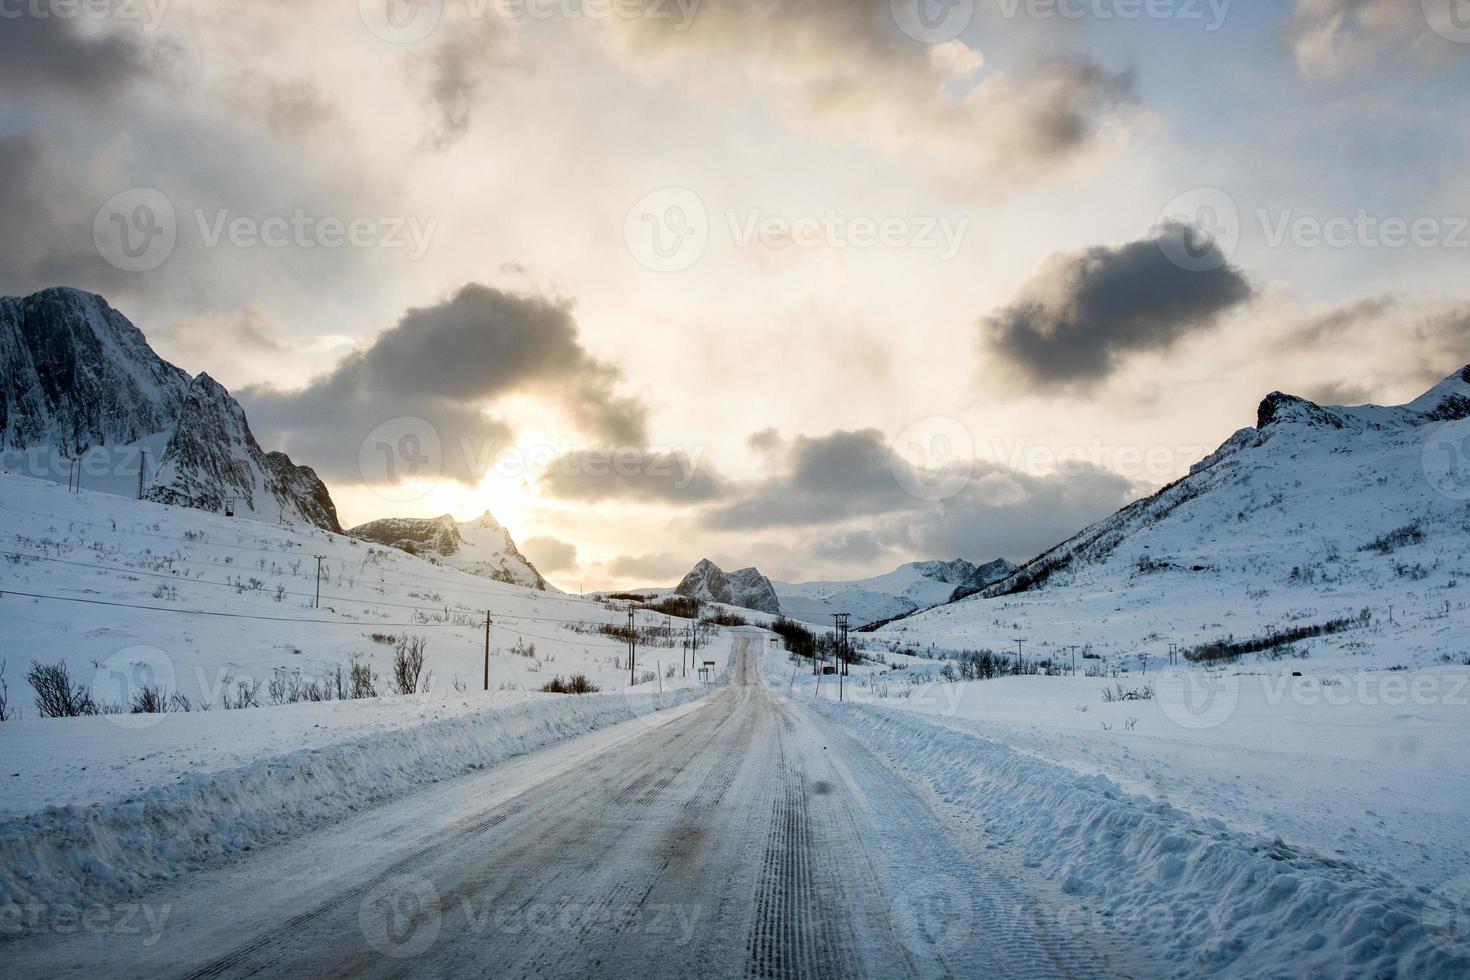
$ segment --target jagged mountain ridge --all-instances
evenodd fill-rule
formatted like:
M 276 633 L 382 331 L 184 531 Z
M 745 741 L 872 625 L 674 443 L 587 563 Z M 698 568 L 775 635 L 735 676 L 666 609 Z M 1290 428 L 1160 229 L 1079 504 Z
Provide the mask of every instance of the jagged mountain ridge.
M 141 488 L 145 499 L 279 522 L 342 531 L 329 492 L 311 468 L 294 464 L 284 453 L 266 453 L 256 442 L 242 409 L 225 388 L 204 373 L 194 377 L 156 355 L 136 326 L 98 295 L 55 286 L 24 297 L 0 297 L 0 442 L 4 468 L 61 482 L 72 479 L 72 459 L 81 458 L 82 482 L 86 488 L 132 496 Z
M 463 571 L 498 581 L 543 591 L 555 591 L 534 566 L 518 549 L 509 533 L 488 511 L 475 520 L 461 523 L 448 514 L 433 518 L 386 518 L 366 523 L 346 531 L 351 536 L 387 546 Z
M 774 615 L 782 614 L 780 602 L 770 580 L 753 567 L 726 573 L 708 559 L 702 559 L 684 578 L 675 589 L 675 593 L 701 600 L 746 608 Z

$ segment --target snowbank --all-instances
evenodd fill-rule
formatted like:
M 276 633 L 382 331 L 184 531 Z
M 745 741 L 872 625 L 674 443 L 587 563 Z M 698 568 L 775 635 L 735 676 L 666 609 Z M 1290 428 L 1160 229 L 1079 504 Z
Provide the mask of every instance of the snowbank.
M 222 772 L 181 771 L 176 778 L 128 796 L 92 803 L 55 806 L 0 822 L 0 907 L 34 904 L 96 906 L 120 899 L 194 869 L 226 862 L 248 851 L 304 833 L 364 807 L 398 797 L 424 785 L 484 767 L 562 739 L 690 702 L 703 695 L 705 688 L 686 688 L 664 694 L 526 695 L 522 703 L 465 713 L 260 759 Z M 274 712 L 290 712 L 315 706 L 296 706 L 195 716 L 196 722 L 215 725 L 214 737 L 248 736 L 248 727 Z M 39 727 L 62 731 L 50 723 L 35 723 Z
M 1228 976 L 1463 976 L 1470 972 L 1470 919 L 1466 919 L 1466 890 L 1452 882 L 1437 889 L 1410 887 L 1391 877 L 1290 847 L 1280 841 L 1230 832 L 1221 821 L 1196 818 L 1169 805 L 1127 793 L 1105 776 L 1085 776 L 1012 750 L 1001 743 L 948 729 L 914 716 L 869 705 L 811 702 L 814 708 L 869 742 L 947 803 L 980 814 L 989 840 L 1017 850 L 1026 865 L 1043 870 L 1080 904 L 1095 909 L 1179 976 L 1208 972 Z

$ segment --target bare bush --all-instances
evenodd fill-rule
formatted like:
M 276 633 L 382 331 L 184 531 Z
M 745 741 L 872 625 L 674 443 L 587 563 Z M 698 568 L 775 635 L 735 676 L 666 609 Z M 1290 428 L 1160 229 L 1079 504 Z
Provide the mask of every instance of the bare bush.
M 547 693 L 572 694 L 598 693 L 599 688 L 592 684 L 585 674 L 578 673 L 571 676 L 570 680 L 563 680 L 559 675 L 544 685 L 541 690 Z
M 47 666 L 34 661 L 27 675 L 27 680 L 36 692 L 36 705 L 42 717 L 72 717 L 100 714 L 99 709 L 86 686 L 72 683 L 67 666 L 63 661 Z
M 260 680 L 240 679 L 237 682 L 233 696 L 227 688 L 222 695 L 222 705 L 227 710 L 238 710 L 257 707 L 261 706 L 259 695 L 261 684 Z
M 1121 683 L 1117 683 L 1111 688 L 1104 689 L 1102 699 L 1104 703 L 1114 703 L 1144 700 L 1153 700 L 1155 696 L 1155 689 L 1152 683 L 1146 683 L 1137 688 L 1125 689 Z
M 10 708 L 8 700 L 8 686 L 5 680 L 5 670 L 8 663 L 4 660 L 0 660 L 0 722 L 14 720 L 19 714 Z
M 400 695 L 417 693 L 424 667 L 426 639 L 421 636 L 405 636 L 399 639 L 395 647 L 392 675 L 389 680 L 390 689 L 395 693 Z
M 377 686 L 378 676 L 372 669 L 370 665 L 364 662 L 361 655 L 354 653 L 349 660 L 348 683 L 348 698 L 353 699 L 374 698 L 378 696 Z

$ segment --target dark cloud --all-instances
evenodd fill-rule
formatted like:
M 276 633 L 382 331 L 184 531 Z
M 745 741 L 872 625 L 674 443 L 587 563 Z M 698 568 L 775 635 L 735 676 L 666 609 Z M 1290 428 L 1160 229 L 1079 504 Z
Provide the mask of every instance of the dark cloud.
M 680 505 L 702 504 L 722 496 L 726 491 L 726 481 L 701 453 L 687 453 L 681 450 L 656 450 L 634 445 L 620 447 L 583 449 L 567 453 L 553 460 L 540 478 L 539 489 L 554 497 L 591 503 L 616 500 L 629 502 Z
M 868 567 L 881 558 L 893 561 L 961 556 L 980 561 L 1004 556 L 1016 560 L 1034 555 L 1126 504 L 1141 490 L 1111 471 L 1089 464 L 1070 465 L 1045 476 L 1031 475 L 999 464 L 974 461 L 954 473 L 964 478 L 939 500 L 909 492 L 911 488 L 933 486 L 902 457 L 890 453 L 888 442 L 874 429 L 792 439 L 775 473 L 763 481 L 730 490 L 734 500 L 708 509 L 701 516 L 702 524 L 713 530 L 752 532 L 781 529 L 795 534 L 805 559 Z
M 576 546 L 549 536 L 538 536 L 526 539 L 520 543 L 521 550 L 540 572 L 547 575 L 576 569 L 578 562 Z
M 24 293 L 55 285 L 68 285 L 114 296 L 137 284 L 136 280 L 103 261 L 92 239 L 93 218 L 102 198 L 87 189 L 61 149 L 48 137 L 34 131 L 0 137 L 0 259 L 0 293 Z
M 45 93 L 63 93 L 89 100 L 114 101 L 127 86 L 154 73 L 163 64 L 159 56 L 140 45 L 133 34 L 122 29 L 84 34 L 80 29 L 81 17 L 31 16 L 27 5 L 17 4 L 0 23 L 0 100 L 9 101 Z
M 1216 245 L 1190 226 L 1169 223 L 1154 237 L 1116 247 L 1099 246 L 1050 257 L 1012 303 L 982 321 L 982 346 L 1025 386 L 1063 386 L 1081 390 L 1100 384 L 1116 370 L 1129 353 L 1166 350 L 1187 335 L 1213 327 L 1225 313 L 1247 302 L 1254 293 L 1244 274 L 1221 256 Z M 1186 253 L 1210 269 L 1192 272 L 1170 258 Z
M 891 468 L 888 442 L 880 431 L 837 431 L 821 437 L 798 436 L 778 453 L 778 474 L 742 489 L 737 498 L 704 513 L 703 522 L 712 529 L 731 530 L 832 523 L 856 516 L 911 508 L 915 500 L 902 489 Z
M 443 448 L 443 475 L 464 482 L 476 482 L 498 456 L 490 450 L 509 439 L 510 427 L 486 414 L 486 407 L 500 396 L 524 392 L 561 407 L 591 438 L 636 444 L 646 442 L 646 408 L 636 399 L 614 395 L 620 372 L 591 355 L 582 345 L 570 304 L 470 283 L 439 305 L 412 309 L 366 349 L 344 358 L 331 372 L 294 392 L 260 385 L 240 392 L 255 424 L 278 444 L 340 478 L 361 479 L 357 456 L 361 440 L 379 424 L 401 417 L 422 418 L 432 425 Z
M 1112 471 L 1089 464 L 1072 465 L 1046 476 L 1034 476 L 996 465 L 978 465 L 966 490 L 913 517 L 886 520 L 876 533 L 883 539 L 915 556 L 934 557 L 962 556 L 978 562 L 1003 556 L 1019 563 L 1070 537 L 1080 529 L 1108 516 L 1139 496 L 1141 489 Z

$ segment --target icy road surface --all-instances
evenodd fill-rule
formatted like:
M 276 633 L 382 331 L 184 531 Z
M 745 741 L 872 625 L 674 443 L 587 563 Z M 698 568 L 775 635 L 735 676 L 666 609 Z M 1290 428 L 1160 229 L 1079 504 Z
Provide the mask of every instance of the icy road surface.
M 133 929 L 65 931 L 7 944 L 7 975 L 580 977 L 1105 976 L 1137 972 L 1098 945 L 1029 910 L 1048 905 L 1027 892 L 1029 877 L 969 831 L 946 829 L 925 799 L 870 750 L 762 683 L 758 666 L 762 634 L 736 637 L 729 686 L 693 705 L 572 740 L 367 812 L 318 833 L 147 895 Z

